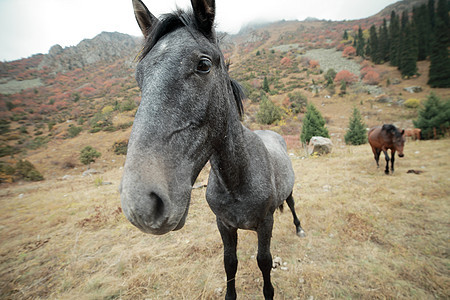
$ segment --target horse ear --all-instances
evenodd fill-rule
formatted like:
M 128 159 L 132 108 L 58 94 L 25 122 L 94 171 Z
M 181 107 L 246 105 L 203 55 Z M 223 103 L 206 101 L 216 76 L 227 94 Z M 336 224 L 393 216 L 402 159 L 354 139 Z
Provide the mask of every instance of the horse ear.
M 132 0 L 134 11 L 135 16 L 139 26 L 145 38 L 147 38 L 151 31 L 153 27 L 158 21 L 158 20 L 147 8 L 141 0 Z
M 213 27 L 215 15 L 215 0 L 191 0 L 191 2 L 196 20 L 202 31 L 207 34 L 211 33 Z
M 401 133 L 403 136 L 405 134 L 405 130 L 403 129 Z

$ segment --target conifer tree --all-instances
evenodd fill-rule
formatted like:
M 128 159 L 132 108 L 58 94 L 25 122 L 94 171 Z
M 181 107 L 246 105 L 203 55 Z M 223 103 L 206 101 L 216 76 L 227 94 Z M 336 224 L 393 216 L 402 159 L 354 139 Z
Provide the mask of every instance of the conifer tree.
M 399 68 L 401 72 L 403 77 L 410 77 L 417 74 L 417 50 L 416 45 L 414 42 L 414 37 L 412 27 L 412 25 L 409 21 L 407 11 L 403 11 L 401 21 L 401 40 L 400 54 Z
M 347 30 L 345 30 L 343 35 L 343 39 L 346 40 L 348 40 L 349 37 L 348 36 Z
M 360 113 L 358 109 L 355 107 L 353 111 L 353 113 L 349 120 L 349 128 L 344 137 L 345 141 L 346 144 L 357 145 L 359 145 L 367 143 L 367 135 L 366 126 L 363 121 Z
M 431 49 L 430 60 L 429 78 L 428 83 L 431 87 L 440 88 L 450 88 L 450 59 L 448 47 L 450 46 L 450 24 L 446 0 L 439 0 L 436 14 L 434 36 Z
M 315 107 L 311 102 L 307 106 L 307 111 L 304 118 L 303 122 L 302 131 L 300 137 L 301 143 L 309 143 L 310 139 L 314 136 L 320 136 L 329 138 L 328 130 L 325 126 L 325 121 L 321 114 Z
M 378 34 L 379 39 L 378 46 L 380 59 L 383 62 L 389 61 L 389 44 L 390 44 L 388 32 L 387 23 L 386 19 L 383 19 L 383 23 L 379 30 L 379 36 Z
M 418 55 L 417 59 L 420 61 L 426 59 L 429 54 L 430 50 L 430 35 L 431 37 L 430 23 L 428 20 L 429 16 L 428 15 L 427 6 L 424 4 L 417 8 L 413 9 L 413 15 L 414 27 L 416 32 L 417 40 L 417 47 Z
M 413 121 L 413 122 L 416 127 L 421 129 L 421 134 L 423 139 L 430 139 L 437 138 L 444 135 L 450 128 L 450 99 L 443 101 L 434 93 L 432 92 L 424 103 L 423 108 L 419 110 L 419 114 L 418 119 Z
M 262 90 L 263 89 L 267 94 L 270 90 L 270 87 L 269 86 L 267 77 L 264 77 L 263 84 Z
M 377 31 L 375 25 L 372 25 L 369 30 L 370 38 L 368 44 L 370 53 L 365 53 L 370 56 L 372 60 L 375 64 L 379 64 L 381 61 L 380 52 L 378 48 L 379 44 L 377 33 Z
M 400 33 L 399 20 L 397 16 L 394 11 L 391 11 L 391 16 L 389 28 L 389 33 L 390 45 L 389 50 L 390 64 L 393 66 L 399 66 L 399 54 L 398 56 L 399 51 Z
M 356 47 L 356 55 L 359 56 L 364 57 L 365 43 L 365 42 L 362 29 L 361 26 L 359 26 L 357 38 Z

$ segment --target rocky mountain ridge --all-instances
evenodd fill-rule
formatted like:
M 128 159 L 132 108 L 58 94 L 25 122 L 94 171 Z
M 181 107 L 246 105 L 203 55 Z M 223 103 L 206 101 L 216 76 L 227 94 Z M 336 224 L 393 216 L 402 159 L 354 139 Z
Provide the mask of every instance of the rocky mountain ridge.
M 131 63 L 134 54 L 138 52 L 139 45 L 141 44 L 141 39 L 130 35 L 117 32 L 103 32 L 91 39 L 85 39 L 75 46 L 63 48 L 58 44 L 51 47 L 48 54 L 44 56 L 38 67 L 40 69 L 49 68 L 54 72 L 62 72 L 79 68 L 102 61 L 107 62 L 112 62 L 118 58 L 128 58 Z

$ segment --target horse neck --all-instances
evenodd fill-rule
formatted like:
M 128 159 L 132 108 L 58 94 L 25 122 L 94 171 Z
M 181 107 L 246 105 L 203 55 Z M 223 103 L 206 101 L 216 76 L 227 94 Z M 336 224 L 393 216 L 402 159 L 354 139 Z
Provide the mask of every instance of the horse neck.
M 228 190 L 236 190 L 236 188 L 244 182 L 249 159 L 247 148 L 244 135 L 246 128 L 242 125 L 237 117 L 234 117 L 230 119 L 227 127 L 227 131 L 224 136 L 222 141 L 213 154 L 210 159 L 211 167 L 214 173 Z

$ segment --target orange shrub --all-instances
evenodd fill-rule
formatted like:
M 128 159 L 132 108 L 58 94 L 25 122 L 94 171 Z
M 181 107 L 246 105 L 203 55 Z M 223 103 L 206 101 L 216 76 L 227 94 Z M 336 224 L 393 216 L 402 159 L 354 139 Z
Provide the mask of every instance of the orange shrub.
M 336 74 L 334 81 L 336 83 L 340 83 L 343 81 L 344 81 L 348 84 L 350 84 L 356 82 L 358 79 L 358 77 L 354 74 L 347 70 L 342 70 Z
M 342 54 L 343 57 L 354 57 L 356 54 L 356 49 L 352 46 L 346 46 Z
M 376 72 L 372 70 L 370 71 L 368 71 L 363 78 L 363 82 L 370 85 L 376 85 L 380 83 L 380 75 Z

